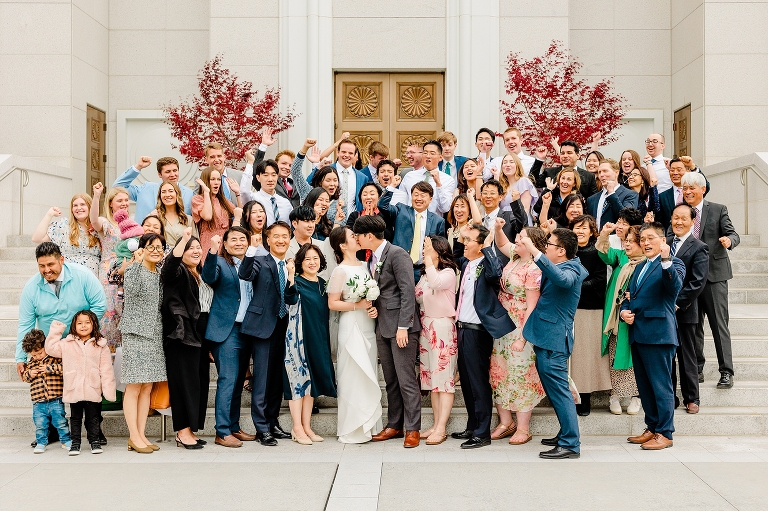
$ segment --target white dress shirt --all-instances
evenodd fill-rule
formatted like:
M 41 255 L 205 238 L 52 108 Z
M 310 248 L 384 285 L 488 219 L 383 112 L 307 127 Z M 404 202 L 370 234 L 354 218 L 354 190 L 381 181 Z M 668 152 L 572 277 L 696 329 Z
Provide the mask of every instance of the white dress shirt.
M 608 192 L 607 188 L 603 188 L 600 198 L 598 202 L 597 209 L 596 223 L 599 230 L 601 225 L 601 218 L 605 202 L 608 196 L 614 194 L 620 185 L 621 184 L 617 184 L 613 192 Z
M 524 153 L 523 150 L 516 154 L 520 160 L 523 167 L 524 173 L 527 176 L 530 172 L 531 167 L 535 163 L 536 159 L 533 157 Z
M 497 207 L 496 209 L 489 213 L 486 213 L 483 217 L 482 222 L 485 227 L 491 231 L 494 227 L 495 221 L 501 209 Z
M 336 168 L 339 179 L 339 189 L 343 188 L 345 177 L 345 171 L 347 180 L 347 197 L 344 197 L 344 201 L 346 205 L 348 214 L 356 210 L 356 169 L 353 167 L 346 168 L 342 166 L 340 162 L 336 162 Z
M 237 323 L 242 323 L 245 317 L 252 293 L 252 287 L 250 282 L 240 279 L 239 278 L 240 294 L 240 302 L 235 321 Z M 236 271 L 239 271 L 242 260 L 236 257 L 232 257 L 235 264 Z
M 280 218 L 280 221 L 290 224 L 289 216 L 292 210 L 292 206 L 289 200 L 275 193 L 274 195 L 270 195 L 262 189 L 252 195 L 252 199 L 260 203 L 265 208 L 266 217 L 265 228 L 275 222 L 275 216 L 273 210 L 271 201 L 273 197 L 275 198 Z
M 663 155 L 659 155 L 653 158 L 652 163 L 658 181 L 657 185 L 658 193 L 661 193 L 673 186 L 669 174 L 669 170 L 667 169 Z
M 414 210 L 414 221 L 416 221 L 416 215 L 421 215 L 420 220 L 421 228 L 420 232 L 419 251 L 419 256 L 416 264 L 421 264 L 423 256 L 423 250 L 424 240 L 426 236 L 426 226 L 428 213 L 428 209 L 421 213 Z M 415 231 L 415 224 L 414 226 L 414 233 Z
M 399 188 L 404 192 L 406 196 L 403 202 L 409 206 L 412 206 L 411 197 L 411 189 L 413 185 L 420 181 L 426 181 L 434 188 L 434 194 L 431 202 L 427 210 L 441 215 L 446 213 L 450 210 L 450 206 L 453 199 L 453 195 L 456 188 L 456 180 L 452 177 L 442 171 L 440 176 L 441 186 L 437 187 L 434 180 L 428 170 L 422 167 L 422 169 L 415 169 L 407 173 L 403 178 Z
M 475 309 L 474 302 L 475 282 L 477 281 L 476 272 L 479 265 L 484 259 L 483 255 L 475 260 L 468 261 L 459 291 L 460 301 L 458 305 L 458 316 L 457 320 L 463 323 L 481 324 L 481 321 Z

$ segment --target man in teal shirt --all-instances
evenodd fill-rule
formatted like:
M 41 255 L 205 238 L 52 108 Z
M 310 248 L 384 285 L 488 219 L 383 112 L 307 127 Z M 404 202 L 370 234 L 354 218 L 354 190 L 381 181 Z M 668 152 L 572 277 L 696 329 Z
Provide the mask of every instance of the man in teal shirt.
M 58 320 L 69 326 L 75 313 L 82 310 L 92 310 L 100 320 L 106 309 L 106 300 L 103 288 L 97 277 L 86 267 L 76 263 L 65 263 L 59 247 L 54 242 L 44 242 L 36 247 L 36 257 L 40 274 L 33 277 L 27 282 L 22 292 L 19 308 L 19 314 L 15 360 L 17 364 L 17 370 L 20 379 L 25 368 L 27 355 L 22 348 L 22 339 L 33 327 L 41 330 L 47 335 L 52 320 Z

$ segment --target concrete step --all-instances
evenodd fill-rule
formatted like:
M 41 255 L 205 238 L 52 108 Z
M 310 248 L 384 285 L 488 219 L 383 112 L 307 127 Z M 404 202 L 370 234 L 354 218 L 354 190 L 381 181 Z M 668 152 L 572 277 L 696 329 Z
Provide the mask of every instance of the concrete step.
M 37 245 L 32 242 L 31 235 L 7 235 L 6 238 L 6 243 L 8 247 L 34 247 Z
M 768 260 L 768 247 L 757 247 L 741 246 L 741 245 L 729 253 L 729 257 L 733 260 L 737 260 L 744 261 L 744 260 L 753 261 L 759 260 L 761 261 Z
M 22 289 L 30 279 L 30 276 L 25 274 L 0 274 L 0 290 L 7 289 Z M 14 305 L 13 303 L 8 305 Z M 17 301 L 16 305 L 19 303 Z
M 4 278 L 10 275 L 19 275 L 26 276 L 27 279 L 39 273 L 34 258 L 30 260 L 18 261 L 0 260 L 0 277 Z
M 740 240 L 739 247 L 761 247 L 761 239 L 760 235 L 752 235 L 740 234 Z
M 32 246 L 28 247 L 10 247 L 0 248 L 0 260 L 10 260 L 35 261 L 35 247 Z
M 767 273 L 768 273 L 768 261 L 764 260 L 732 260 L 732 271 L 736 274 Z
M 758 381 L 768 381 L 768 358 L 740 358 L 734 357 L 733 361 L 735 376 L 735 381 L 741 380 Z M 717 361 L 715 357 L 707 358 L 703 373 L 706 381 L 717 381 L 720 377 Z
M 21 288 L 4 288 L 0 285 L 0 305 L 7 305 L 14 306 L 18 307 L 20 301 L 22 290 Z
M 733 355 L 737 357 L 745 358 L 750 357 L 768 357 L 768 337 L 765 335 L 757 335 L 753 336 L 732 336 L 731 340 Z M 716 357 L 716 352 L 713 338 L 710 336 L 705 336 L 704 343 L 704 354 L 707 359 Z
M 740 289 L 768 288 L 768 273 L 750 273 L 746 274 L 734 274 L 732 279 L 729 282 L 729 288 Z
M 768 304 L 768 288 L 752 289 L 739 289 L 729 288 L 728 300 L 730 304 Z

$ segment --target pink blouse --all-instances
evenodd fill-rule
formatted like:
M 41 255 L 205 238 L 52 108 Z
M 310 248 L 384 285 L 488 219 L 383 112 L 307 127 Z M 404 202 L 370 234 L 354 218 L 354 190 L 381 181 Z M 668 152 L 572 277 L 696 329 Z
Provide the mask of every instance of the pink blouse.
M 423 295 L 422 309 L 427 317 L 434 318 L 455 317 L 456 289 L 457 280 L 455 271 L 449 268 L 438 271 L 434 266 L 426 268 L 426 274 L 419 281 L 418 286 L 422 287 Z
M 200 215 L 204 204 L 204 198 L 202 194 L 197 194 L 192 197 L 191 207 L 193 220 L 198 228 L 200 242 L 203 250 L 202 258 L 205 259 L 210 248 L 210 241 L 211 237 L 217 234 L 221 236 L 229 229 L 231 220 L 226 210 L 220 203 L 217 197 L 212 197 L 212 207 L 214 215 L 213 222 L 213 227 L 210 227 L 208 222 L 202 219 Z M 236 207 L 232 202 L 227 200 L 232 210 Z

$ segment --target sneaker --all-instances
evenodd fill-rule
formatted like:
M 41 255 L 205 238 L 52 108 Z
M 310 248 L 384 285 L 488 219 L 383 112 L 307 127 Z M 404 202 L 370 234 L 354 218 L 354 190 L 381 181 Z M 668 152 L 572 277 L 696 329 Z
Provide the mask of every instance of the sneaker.
M 609 407 L 611 413 L 615 415 L 622 415 L 622 409 L 619 398 L 616 396 L 610 396 Z
M 630 403 L 627 408 L 627 413 L 630 415 L 636 415 L 639 411 L 641 406 L 641 402 L 639 398 L 640 397 L 632 397 L 630 401 Z
M 38 443 L 35 447 L 33 452 L 35 453 L 33 454 L 39 454 L 44 453 L 46 449 L 46 445 Z
M 72 445 L 72 441 L 71 440 L 69 441 L 61 444 L 61 448 L 68 451 L 70 450 Z
M 99 434 L 99 444 L 103 446 L 107 445 L 108 442 L 107 439 L 104 434 L 100 429 Z
M 72 445 L 69 451 L 69 456 L 76 456 L 80 454 L 80 444 L 72 444 Z
M 91 444 L 91 453 L 94 454 L 100 454 L 104 451 L 103 450 L 99 442 L 98 441 Z

